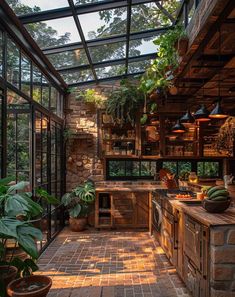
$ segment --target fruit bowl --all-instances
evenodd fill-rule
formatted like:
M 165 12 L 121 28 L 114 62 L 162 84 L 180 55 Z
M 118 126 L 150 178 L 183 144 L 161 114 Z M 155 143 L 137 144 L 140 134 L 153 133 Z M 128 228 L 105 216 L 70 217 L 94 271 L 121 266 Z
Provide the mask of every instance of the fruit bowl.
M 207 211 L 211 213 L 221 213 L 225 211 L 230 205 L 231 200 L 229 197 L 227 200 L 221 201 L 217 201 L 206 199 L 203 200 L 202 203 L 203 208 Z

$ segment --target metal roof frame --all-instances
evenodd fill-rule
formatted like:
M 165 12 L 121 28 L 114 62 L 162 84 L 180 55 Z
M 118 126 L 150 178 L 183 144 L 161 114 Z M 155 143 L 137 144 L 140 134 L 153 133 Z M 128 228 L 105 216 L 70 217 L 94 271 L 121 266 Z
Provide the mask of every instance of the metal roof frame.
M 147 54 L 141 55 L 137 57 L 129 57 L 130 41 L 154 37 L 167 31 L 168 30 L 173 28 L 176 22 L 173 22 L 173 16 L 171 20 L 172 25 L 153 29 L 135 32 L 131 32 L 131 25 L 132 7 L 136 5 L 152 3 L 156 2 L 158 9 L 162 9 L 159 0 L 106 0 L 94 3 L 75 5 L 73 0 L 68 0 L 68 6 L 60 8 L 36 12 L 18 16 L 18 18 L 22 24 L 26 24 L 52 20 L 55 19 L 69 17 L 73 17 L 77 30 L 79 33 L 81 41 L 58 46 L 55 46 L 42 49 L 42 52 L 47 56 L 80 49 L 84 49 L 89 64 L 79 66 L 65 67 L 56 69 L 58 74 L 67 73 L 75 71 L 80 71 L 90 69 L 94 77 L 94 81 L 91 83 L 97 83 L 102 81 L 109 80 L 109 78 L 98 79 L 96 72 L 97 68 L 117 65 L 121 64 L 125 64 L 125 77 L 139 75 L 143 72 L 133 73 L 129 73 L 128 69 L 129 63 L 142 61 L 156 58 L 157 53 Z M 117 35 L 89 40 L 86 40 L 78 15 L 87 14 L 107 10 L 116 9 L 126 7 L 127 12 L 126 27 L 126 33 Z M 89 48 L 115 43 L 122 42 L 126 44 L 125 57 L 120 59 L 116 59 L 94 63 L 93 63 Z M 122 74 L 121 76 L 111 77 L 111 80 L 123 78 Z M 182 13 L 182 5 L 179 9 L 179 13 Z M 162 10 L 163 13 L 167 14 L 167 11 Z M 72 86 L 75 84 L 66 83 Z

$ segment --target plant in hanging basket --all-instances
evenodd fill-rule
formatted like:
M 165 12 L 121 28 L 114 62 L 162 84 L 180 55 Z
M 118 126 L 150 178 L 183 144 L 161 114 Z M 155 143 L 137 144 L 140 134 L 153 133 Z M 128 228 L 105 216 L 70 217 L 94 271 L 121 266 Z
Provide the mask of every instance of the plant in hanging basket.
M 144 104 L 144 95 L 143 91 L 138 89 L 138 88 L 135 84 L 125 79 L 120 82 L 120 87 L 112 91 L 107 100 L 106 109 L 106 113 L 112 117 L 113 123 L 122 126 L 130 123 L 133 127 L 135 124 L 136 116 L 137 112 Z

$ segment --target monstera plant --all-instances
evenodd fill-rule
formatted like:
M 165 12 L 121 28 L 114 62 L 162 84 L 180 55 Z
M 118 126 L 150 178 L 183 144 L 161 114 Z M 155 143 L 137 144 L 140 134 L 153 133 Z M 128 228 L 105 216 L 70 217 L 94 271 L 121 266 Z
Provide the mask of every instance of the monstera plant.
M 95 198 L 95 189 L 94 184 L 92 181 L 88 180 L 83 184 L 76 187 L 72 192 L 68 193 L 65 194 L 62 198 L 62 202 L 67 209 L 69 213 L 70 218 L 69 219 L 70 227 L 72 231 L 82 231 L 84 230 L 87 223 L 87 217 L 90 212 L 92 203 L 94 202 Z
M 32 193 L 28 190 L 29 186 L 29 182 L 23 182 L 15 183 L 13 176 L 0 180 L 0 296 L 6 296 L 6 288 L 9 282 L 13 280 L 16 276 L 23 277 L 28 276 L 33 272 L 37 270 L 36 260 L 39 256 L 36 242 L 42 240 L 42 232 L 33 226 L 33 218 L 41 216 L 43 209 L 36 201 L 35 203 Z M 21 248 L 25 253 L 27 257 L 24 261 L 18 257 L 14 257 L 14 253 L 17 247 Z M 10 255 L 7 252 L 8 248 L 7 247 L 9 240 L 14 243 L 15 247 Z M 51 200 L 55 201 L 47 192 L 45 193 L 41 191 L 40 198 L 44 197 L 47 201 Z M 30 287 L 30 278 L 27 283 Z M 51 284 L 51 281 L 47 279 L 47 282 Z M 45 287 L 43 283 L 41 287 Z M 22 283 L 25 283 L 23 279 Z M 47 289 L 49 290 L 50 285 Z

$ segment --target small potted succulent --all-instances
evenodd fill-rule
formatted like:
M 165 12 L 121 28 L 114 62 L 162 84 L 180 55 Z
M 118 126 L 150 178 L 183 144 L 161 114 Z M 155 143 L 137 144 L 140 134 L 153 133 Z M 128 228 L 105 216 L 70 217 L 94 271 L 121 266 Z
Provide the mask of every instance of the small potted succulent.
M 38 254 L 36 240 L 42 241 L 42 232 L 33 226 L 33 222 L 32 218 L 40 216 L 42 213 L 42 207 L 32 199 L 33 196 L 31 192 L 27 191 L 29 184 L 28 182 L 23 182 L 15 183 L 14 178 L 11 177 L 0 180 L 0 296 L 29 296 L 27 297 L 39 296 L 43 297 L 47 295 L 52 283 L 50 278 L 46 276 L 33 276 L 32 273 L 37 270 L 36 260 L 39 256 Z M 13 255 L 17 246 L 21 248 L 26 253 L 27 258 L 23 260 Z M 8 240 L 13 241 L 15 245 L 10 256 L 7 253 L 7 244 Z M 14 280 L 17 276 L 19 279 Z
M 67 209 L 69 213 L 70 218 L 69 219 L 70 228 L 72 231 L 79 232 L 84 230 L 87 224 L 87 217 L 91 210 L 91 206 L 93 203 L 95 199 L 95 189 L 94 184 L 90 179 L 83 184 L 77 187 L 71 192 L 70 193 L 66 193 L 62 198 L 62 202 Z

